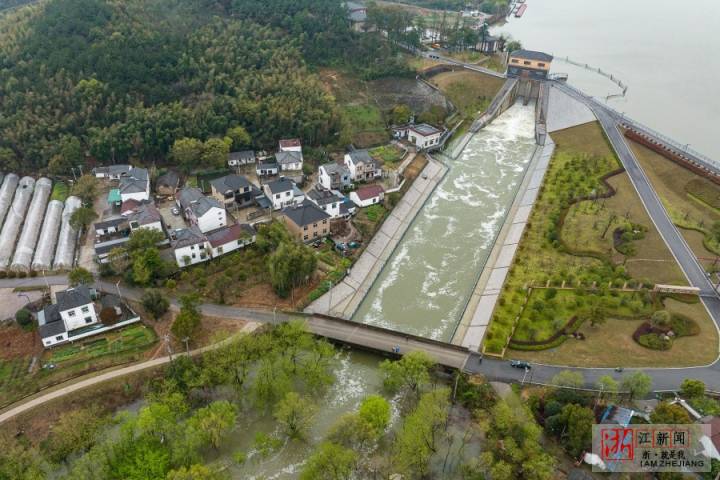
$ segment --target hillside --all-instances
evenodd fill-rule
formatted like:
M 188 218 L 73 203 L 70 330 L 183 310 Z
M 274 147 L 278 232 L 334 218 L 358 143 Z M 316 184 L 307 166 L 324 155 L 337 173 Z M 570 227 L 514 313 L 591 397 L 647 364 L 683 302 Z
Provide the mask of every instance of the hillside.
M 134 160 L 144 163 L 164 160 L 174 140 L 185 137 L 201 138 L 224 137 L 231 128 L 241 126 L 249 133 L 255 148 L 270 147 L 281 136 L 297 136 L 310 145 L 330 144 L 340 125 L 334 99 L 324 91 L 310 65 L 341 65 L 369 78 L 399 71 L 402 67 L 383 41 L 373 36 L 362 37 L 350 31 L 340 0 L 52 0 L 13 12 L 0 18 L 0 169 L 44 169 L 67 175 L 72 164 Z

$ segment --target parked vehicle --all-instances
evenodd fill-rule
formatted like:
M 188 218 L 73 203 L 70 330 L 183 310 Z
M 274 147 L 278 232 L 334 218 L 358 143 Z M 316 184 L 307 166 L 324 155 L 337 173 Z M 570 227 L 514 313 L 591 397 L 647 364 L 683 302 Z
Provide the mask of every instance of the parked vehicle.
M 178 215 L 181 213 L 177 207 L 173 207 L 171 210 L 172 214 L 177 216 Z
M 525 361 L 515 360 L 511 360 L 510 364 L 512 368 L 525 369 L 527 370 L 531 368 L 531 366 L 529 362 Z

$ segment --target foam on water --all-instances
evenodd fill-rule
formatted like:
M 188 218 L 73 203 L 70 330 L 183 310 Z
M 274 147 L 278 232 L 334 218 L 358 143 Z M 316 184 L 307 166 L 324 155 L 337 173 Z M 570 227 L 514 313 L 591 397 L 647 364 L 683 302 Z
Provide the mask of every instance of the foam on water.
M 456 160 L 448 160 L 449 172 L 421 210 L 355 315 L 354 320 L 438 339 L 449 339 L 457 323 L 509 207 L 534 149 L 534 108 L 516 105 L 475 136 Z

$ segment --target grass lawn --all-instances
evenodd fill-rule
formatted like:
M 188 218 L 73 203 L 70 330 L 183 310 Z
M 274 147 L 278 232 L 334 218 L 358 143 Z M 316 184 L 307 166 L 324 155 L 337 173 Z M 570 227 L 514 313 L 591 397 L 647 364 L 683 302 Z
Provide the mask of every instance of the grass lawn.
M 56 200 L 64 202 L 69 195 L 69 188 L 67 184 L 61 181 L 56 181 L 53 185 L 53 187 L 51 195 L 50 200 Z
M 543 188 L 534 208 L 486 337 L 485 348 L 490 352 L 501 351 L 524 304 L 527 286 L 561 285 L 587 288 L 594 284 L 605 288 L 611 283 L 618 288 L 627 282 L 629 286 L 635 286 L 639 281 L 650 283 L 685 283 L 683 276 L 643 208 L 625 173 L 612 176 L 607 182 L 618 191 L 614 196 L 573 203 L 569 200 L 584 196 L 590 198 L 609 191 L 600 181 L 603 176 L 618 169 L 619 163 L 596 122 L 553 133 L 557 148 L 548 170 Z M 523 311 L 516 333 L 516 340 L 541 340 L 550 337 L 567 323 L 582 307 L 575 291 L 561 292 L 555 300 L 554 310 L 532 314 L 533 308 Z M 633 251 L 626 257 L 615 249 L 612 233 L 615 229 L 629 224 L 641 225 L 645 231 L 643 238 L 630 241 Z M 621 310 L 612 292 L 602 292 L 609 315 L 631 315 L 626 304 Z M 704 310 L 694 308 L 687 311 L 698 324 L 707 326 L 709 319 Z M 697 356 L 710 356 L 716 353 L 717 341 L 705 344 Z M 584 348 L 603 349 L 602 341 L 584 341 Z M 635 314 L 644 309 L 641 305 L 635 305 Z M 714 328 L 712 332 L 703 331 L 702 335 L 715 335 Z M 629 299 L 629 306 L 638 299 Z M 629 335 L 627 341 L 634 342 Z
M 382 161 L 384 167 L 394 169 L 398 167 L 403 155 L 403 150 L 395 145 L 389 144 L 374 148 L 369 151 L 370 155 L 374 158 Z
M 569 339 L 556 348 L 540 351 L 524 351 L 508 350 L 507 357 L 530 360 L 542 363 L 573 366 L 594 367 L 615 367 L 621 364 L 627 367 L 675 367 L 705 365 L 716 359 L 718 340 L 717 332 L 702 304 L 685 304 L 666 298 L 665 305 L 669 311 L 680 313 L 696 319 L 701 330 L 700 335 L 677 338 L 671 349 L 666 351 L 652 350 L 641 346 L 633 340 L 632 335 L 643 320 L 609 318 L 604 324 L 592 327 L 587 322 L 578 330 L 586 336 L 585 340 Z
M 716 222 L 720 221 L 720 186 L 684 168 L 642 145 L 628 141 L 649 179 L 675 224 L 681 228 L 681 232 L 696 255 L 700 257 L 713 257 L 720 254 L 720 244 L 710 233 L 710 227 Z M 697 237 L 704 236 L 704 241 Z
M 472 117 L 485 110 L 505 82 L 501 79 L 489 76 L 481 73 L 464 70 L 445 72 L 432 77 L 429 81 L 440 89 L 445 94 L 461 113 L 463 116 Z

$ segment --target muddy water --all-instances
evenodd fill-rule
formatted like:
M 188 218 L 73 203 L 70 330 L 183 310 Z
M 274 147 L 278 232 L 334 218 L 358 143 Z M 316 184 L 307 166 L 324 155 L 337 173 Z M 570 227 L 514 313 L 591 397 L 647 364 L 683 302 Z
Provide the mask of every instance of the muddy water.
M 517 104 L 474 137 L 456 160 L 440 158 L 449 165 L 449 171 L 411 226 L 354 316 L 353 320 L 441 340 L 450 340 L 506 214 L 513 200 L 535 147 L 534 134 L 534 107 Z

